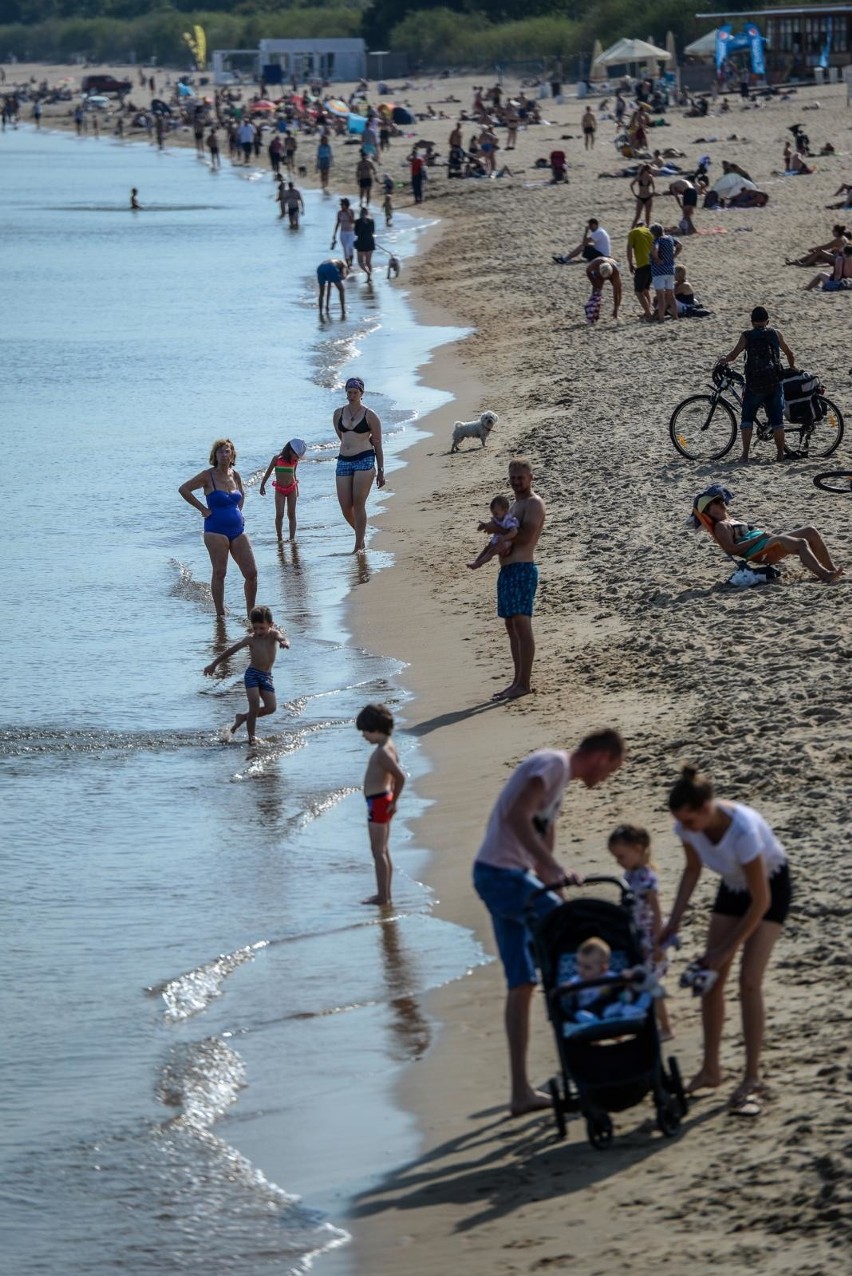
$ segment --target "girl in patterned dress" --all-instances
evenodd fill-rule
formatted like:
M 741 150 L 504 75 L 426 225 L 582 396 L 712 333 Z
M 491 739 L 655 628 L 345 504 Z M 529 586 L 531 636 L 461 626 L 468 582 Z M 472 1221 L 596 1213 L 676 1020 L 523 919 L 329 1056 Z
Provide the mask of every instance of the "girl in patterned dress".
M 651 860 L 651 847 L 650 836 L 644 828 L 628 825 L 619 825 L 608 838 L 608 849 L 623 871 L 623 876 L 635 897 L 634 920 L 642 938 L 646 961 L 651 965 L 658 980 L 662 979 L 668 969 L 656 939 L 662 928 L 662 917 L 659 900 L 657 874 Z M 655 1003 L 660 1039 L 664 1041 L 672 1039 L 673 1035 L 664 998 L 658 998 Z

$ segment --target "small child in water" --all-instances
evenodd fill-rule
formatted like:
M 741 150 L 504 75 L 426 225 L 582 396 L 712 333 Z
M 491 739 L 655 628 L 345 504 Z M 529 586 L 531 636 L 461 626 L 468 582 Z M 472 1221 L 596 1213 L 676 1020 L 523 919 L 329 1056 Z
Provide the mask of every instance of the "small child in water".
M 383 209 L 386 227 L 391 227 L 393 218 L 393 195 L 394 185 L 393 180 L 389 175 L 385 175 L 384 180 L 384 196 Z
M 608 839 L 608 849 L 622 869 L 624 878 L 635 898 L 634 920 L 642 938 L 645 960 L 659 980 L 667 973 L 667 964 L 657 943 L 657 936 L 662 929 L 662 916 L 658 891 L 658 877 L 651 860 L 651 837 L 644 828 L 625 824 L 617 827 Z M 664 1041 L 672 1039 L 673 1035 L 664 998 L 658 998 L 655 1004 L 660 1040 Z
M 510 502 L 504 495 L 498 495 L 490 502 L 491 519 L 487 522 L 480 522 L 477 526 L 478 531 L 492 533 L 489 542 L 473 562 L 466 564 L 471 569 L 478 569 L 496 555 L 503 556 L 509 551 L 512 542 L 517 535 L 519 528 L 519 520 L 510 513 Z
M 363 900 L 364 904 L 386 905 L 391 903 L 392 864 L 389 851 L 390 820 L 396 812 L 398 800 L 405 784 L 405 775 L 400 766 L 396 748 L 391 739 L 395 721 L 385 705 L 368 704 L 359 712 L 355 724 L 365 740 L 376 746 L 368 761 L 363 786 L 367 809 L 368 830 L 376 877 L 377 893 Z
M 299 489 L 296 471 L 299 461 L 306 453 L 306 442 L 297 438 L 289 441 L 283 446 L 280 453 L 272 458 L 260 484 L 259 492 L 261 496 L 265 496 L 265 487 L 271 473 L 275 470 L 273 485 L 276 493 L 275 504 L 275 524 L 278 542 L 283 540 L 283 518 L 286 507 L 289 527 L 289 538 L 292 543 L 296 539 L 296 505 Z
M 248 713 L 236 713 L 234 722 L 228 730 L 229 738 L 245 723 L 250 744 L 256 744 L 255 727 L 257 718 L 274 713 L 277 707 L 275 692 L 271 672 L 279 648 L 289 648 L 290 644 L 285 634 L 275 626 L 271 610 L 264 606 L 255 606 L 250 613 L 252 632 L 233 645 L 203 669 L 206 676 L 212 675 L 217 665 L 244 647 L 248 647 L 251 662 L 244 675 L 244 682 L 248 704 Z

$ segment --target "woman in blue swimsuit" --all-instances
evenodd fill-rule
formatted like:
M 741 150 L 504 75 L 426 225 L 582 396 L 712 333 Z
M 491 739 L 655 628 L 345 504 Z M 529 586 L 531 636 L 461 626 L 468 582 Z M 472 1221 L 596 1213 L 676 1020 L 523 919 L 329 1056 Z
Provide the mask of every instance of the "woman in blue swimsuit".
M 381 427 L 381 421 L 373 411 L 364 407 L 361 400 L 365 389 L 363 380 L 358 377 L 350 377 L 345 384 L 347 404 L 333 412 L 333 425 L 340 444 L 336 470 L 337 495 L 344 518 L 354 530 L 356 538 L 353 553 L 364 550 L 367 520 L 366 501 L 375 476 L 379 489 L 385 485 Z
M 251 544 L 246 534 L 242 510 L 245 496 L 240 475 L 233 467 L 236 459 L 236 451 L 230 439 L 220 439 L 213 444 L 210 456 L 210 468 L 202 471 L 186 482 L 178 489 L 181 496 L 204 517 L 204 540 L 212 565 L 211 590 L 218 617 L 225 616 L 224 586 L 230 554 L 243 574 L 247 614 L 251 612 L 256 600 L 257 586 L 257 571 Z M 206 505 L 192 494 L 199 489 L 203 489 Z

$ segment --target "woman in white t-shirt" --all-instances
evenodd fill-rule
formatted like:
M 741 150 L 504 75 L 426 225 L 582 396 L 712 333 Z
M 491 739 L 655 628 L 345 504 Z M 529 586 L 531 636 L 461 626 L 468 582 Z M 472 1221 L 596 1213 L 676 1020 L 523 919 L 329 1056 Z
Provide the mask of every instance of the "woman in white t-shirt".
M 704 866 L 718 873 L 722 879 L 713 908 L 702 964 L 719 974 L 715 984 L 702 998 L 704 1055 L 702 1067 L 687 1087 L 690 1092 L 721 1085 L 720 1046 L 725 1012 L 724 993 L 729 969 L 738 950 L 743 949 L 740 967 L 740 999 L 746 1057 L 744 1078 L 731 1097 L 730 1110 L 743 1115 L 757 1115 L 764 1090 L 758 1073 L 764 1033 L 763 976 L 790 906 L 791 884 L 784 849 L 763 817 L 750 806 L 716 799 L 712 782 L 687 766 L 669 794 L 669 808 L 677 820 L 674 827 L 683 844 L 686 862 L 672 912 L 658 939 L 661 943 L 676 933 Z

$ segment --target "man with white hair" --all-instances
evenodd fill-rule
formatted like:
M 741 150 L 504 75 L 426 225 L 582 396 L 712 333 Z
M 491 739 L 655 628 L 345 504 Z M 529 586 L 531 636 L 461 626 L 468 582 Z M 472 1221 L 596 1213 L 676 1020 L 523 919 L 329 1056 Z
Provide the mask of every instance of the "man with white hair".
M 612 288 L 613 298 L 613 318 L 617 319 L 622 296 L 622 282 L 618 265 L 614 258 L 608 256 L 597 258 L 589 262 L 585 272 L 593 290 L 586 306 L 586 315 L 590 322 L 595 322 L 600 313 L 604 283 L 608 281 Z M 593 310 L 594 318 L 590 317 Z

